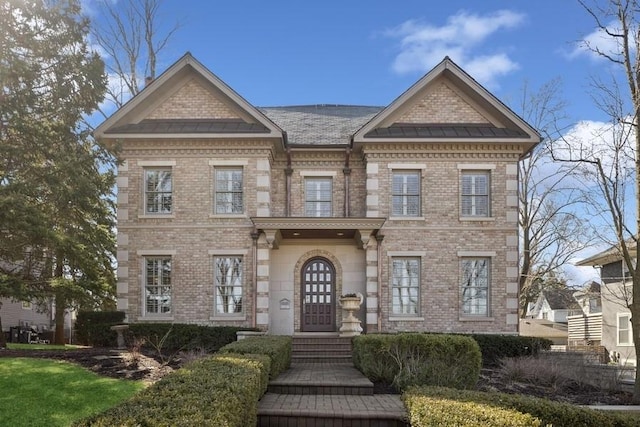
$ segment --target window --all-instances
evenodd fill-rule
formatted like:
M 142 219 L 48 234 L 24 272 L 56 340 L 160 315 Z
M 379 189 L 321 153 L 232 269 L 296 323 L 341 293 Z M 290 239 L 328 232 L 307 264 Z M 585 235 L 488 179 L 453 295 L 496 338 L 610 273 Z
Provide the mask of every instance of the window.
M 145 214 L 170 214 L 172 211 L 172 170 L 169 168 L 161 169 L 145 169 Z
M 489 275 L 490 260 L 487 258 L 466 258 L 461 261 L 462 273 L 462 311 L 463 315 L 481 316 L 489 316 L 488 305 Z
M 305 216 L 310 217 L 332 217 L 332 178 L 305 178 Z
M 618 313 L 617 318 L 617 345 L 632 345 L 633 341 L 631 332 L 631 328 L 630 313 Z
M 392 313 L 398 315 L 417 315 L 419 308 L 420 270 L 420 258 L 392 258 Z
M 420 171 L 394 171 L 392 177 L 392 216 L 420 216 Z
M 23 301 L 22 304 L 22 309 L 29 310 L 33 309 L 32 308 L 32 305 L 30 301 Z
M 243 274 L 242 270 L 243 258 L 238 256 L 228 257 L 219 256 L 214 258 L 214 276 L 215 298 L 215 310 L 216 314 L 231 314 L 243 312 L 243 293 L 242 280 Z
M 461 203 L 461 215 L 464 217 L 490 217 L 490 190 L 490 176 L 489 172 L 481 172 L 463 171 L 462 176 Z
M 244 209 L 243 202 L 243 168 L 215 168 L 215 214 L 238 214 L 243 213 Z
M 172 309 L 171 304 L 172 294 L 171 271 L 171 257 L 147 257 L 145 260 L 145 314 L 150 315 L 164 315 L 171 314 Z

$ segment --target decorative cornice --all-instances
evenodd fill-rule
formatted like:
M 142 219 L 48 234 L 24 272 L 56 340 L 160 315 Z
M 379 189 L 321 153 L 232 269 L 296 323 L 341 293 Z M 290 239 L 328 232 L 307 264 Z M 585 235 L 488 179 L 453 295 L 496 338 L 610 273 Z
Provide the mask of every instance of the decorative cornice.
M 385 222 L 387 218 L 367 218 L 363 217 L 355 218 L 329 218 L 307 217 L 250 217 L 256 228 L 261 229 L 356 229 L 369 229 L 373 230 L 381 228 Z

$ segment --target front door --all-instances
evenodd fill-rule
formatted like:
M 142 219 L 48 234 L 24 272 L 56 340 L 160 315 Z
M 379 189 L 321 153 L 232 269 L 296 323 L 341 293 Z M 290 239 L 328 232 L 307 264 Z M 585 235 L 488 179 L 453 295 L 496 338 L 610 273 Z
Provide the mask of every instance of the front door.
M 335 270 L 332 264 L 327 260 L 323 258 L 314 258 L 306 262 L 302 270 L 301 291 L 302 315 L 301 330 L 307 332 L 331 332 L 335 331 Z

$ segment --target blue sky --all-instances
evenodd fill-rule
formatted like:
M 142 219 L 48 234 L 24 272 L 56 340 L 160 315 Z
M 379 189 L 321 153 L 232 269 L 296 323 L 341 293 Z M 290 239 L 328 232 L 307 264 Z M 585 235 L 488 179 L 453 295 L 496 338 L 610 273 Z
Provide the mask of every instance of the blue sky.
M 563 93 L 559 95 L 567 101 L 567 113 L 573 121 L 599 121 L 607 119 L 594 105 L 589 94 L 589 85 L 591 77 L 611 71 L 610 64 L 579 49 L 579 41 L 585 39 L 595 40 L 593 20 L 576 0 L 509 1 L 505 0 L 459 0 L 437 1 L 415 0 L 332 0 L 314 1 L 272 0 L 194 1 L 162 0 L 159 20 L 161 33 L 179 21 L 181 26 L 159 58 L 158 69 L 163 71 L 188 51 L 254 106 L 272 106 L 315 104 L 388 105 L 447 55 L 495 95 L 519 113 L 517 106 L 525 82 L 533 91 L 554 78 L 561 78 Z M 576 284 L 595 277 L 592 268 L 574 271 Z M 101 19 L 92 6 L 96 0 L 82 0 L 93 20 Z
M 162 0 L 160 23 L 168 27 L 179 21 L 181 26 L 160 58 L 158 70 L 164 70 L 188 50 L 207 67 L 255 106 L 317 104 L 387 105 L 447 55 L 507 104 L 519 101 L 525 81 L 534 88 L 556 77 L 563 78 L 564 95 L 575 119 L 601 119 L 585 91 L 590 76 L 604 70 L 606 64 L 575 53 L 575 42 L 593 32 L 593 21 L 575 0 L 540 0 L 533 2 L 497 0 L 467 1 L 384 0 L 264 1 L 259 0 L 203 1 Z M 94 0 L 85 0 L 89 11 Z

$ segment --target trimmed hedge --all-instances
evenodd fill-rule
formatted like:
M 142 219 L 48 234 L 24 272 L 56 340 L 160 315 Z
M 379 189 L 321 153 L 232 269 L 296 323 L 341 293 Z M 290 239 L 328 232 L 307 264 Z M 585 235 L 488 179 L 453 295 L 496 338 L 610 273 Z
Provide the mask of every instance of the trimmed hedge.
M 470 337 L 458 335 L 412 333 L 402 333 L 395 335 L 371 334 L 358 336 L 353 339 L 353 358 L 355 367 L 372 381 L 392 384 L 397 390 L 403 390 L 412 385 L 437 385 L 463 389 L 474 388 L 479 378 L 481 366 L 481 352 L 476 342 Z
M 252 427 L 257 424 L 258 399 L 266 392 L 270 368 L 270 359 L 264 355 L 255 355 L 223 354 L 197 360 L 170 374 L 124 403 L 97 415 L 89 417 L 73 425 L 76 426 L 108 427 L 113 426 L 156 426 L 160 427 L 178 426 Z
M 597 411 L 568 404 L 537 398 L 513 394 L 459 390 L 441 387 L 423 387 L 409 388 L 402 397 L 408 409 L 412 427 L 433 426 L 483 425 L 488 426 L 517 426 L 552 425 L 556 427 L 628 427 L 640 425 L 637 416 Z M 449 420 L 477 420 L 484 413 L 489 417 L 478 423 L 464 424 L 460 421 L 449 423 Z M 525 414 L 538 420 L 539 424 L 525 424 L 532 419 L 521 415 Z M 425 418 L 426 414 L 430 417 L 441 417 L 441 423 Z M 513 420 L 507 419 L 503 418 L 513 416 Z
M 234 353 L 241 354 L 260 354 L 268 356 L 271 361 L 270 379 L 273 379 L 290 367 L 292 347 L 292 338 L 289 336 L 258 336 L 247 338 L 227 344 L 219 350 L 220 354 Z
M 114 347 L 117 343 L 117 333 L 109 328 L 112 326 L 123 323 L 125 317 L 125 313 L 121 311 L 102 311 L 98 312 L 88 311 L 79 311 L 75 323 L 75 336 L 77 341 L 84 345 L 89 345 L 97 347 Z
M 526 356 L 535 356 L 541 351 L 550 349 L 552 341 L 544 338 L 530 337 L 510 335 L 480 334 L 470 335 L 478 344 L 482 353 L 483 365 L 486 367 L 492 367 L 499 366 L 500 360 L 504 358 L 508 358 Z
M 156 349 L 160 346 L 163 351 L 198 350 L 203 350 L 207 352 L 215 352 L 224 346 L 236 340 L 236 335 L 237 331 L 256 330 L 249 328 L 222 326 L 206 326 L 191 324 L 147 323 L 130 323 L 127 335 L 127 340 L 129 345 L 133 344 L 135 339 L 144 339 L 146 342 L 143 347 Z

